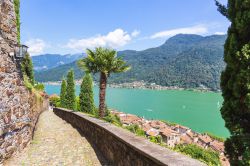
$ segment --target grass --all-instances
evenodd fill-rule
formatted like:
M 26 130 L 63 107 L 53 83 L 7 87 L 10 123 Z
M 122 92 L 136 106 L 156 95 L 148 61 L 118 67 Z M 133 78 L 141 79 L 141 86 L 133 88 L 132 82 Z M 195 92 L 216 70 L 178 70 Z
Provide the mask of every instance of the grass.
M 185 145 L 179 144 L 180 145 L 176 145 L 174 149 L 175 151 L 180 152 L 189 156 L 193 158 L 201 161 L 205 163 L 210 166 L 219 166 L 221 165 L 219 155 L 218 153 L 213 151 L 209 149 L 204 149 L 196 145 L 192 144 Z

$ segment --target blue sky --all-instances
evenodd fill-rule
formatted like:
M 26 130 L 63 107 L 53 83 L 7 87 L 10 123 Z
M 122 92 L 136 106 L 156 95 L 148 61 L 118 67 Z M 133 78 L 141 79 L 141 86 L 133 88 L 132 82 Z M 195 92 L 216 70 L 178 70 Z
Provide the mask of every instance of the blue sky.
M 214 34 L 221 34 L 226 33 L 229 23 L 226 18 L 220 15 L 217 11 L 213 0 L 32 0 L 29 1 L 21 0 L 21 28 L 22 42 L 30 46 L 29 52 L 33 55 L 37 55 L 47 53 L 58 53 L 62 54 L 83 52 L 87 48 L 93 48 L 97 46 L 112 47 L 118 50 L 132 49 L 141 50 L 152 47 L 158 46 L 165 42 L 168 38 L 178 33 L 186 33 L 199 34 L 204 36 Z M 219 0 L 225 4 L 227 0 Z

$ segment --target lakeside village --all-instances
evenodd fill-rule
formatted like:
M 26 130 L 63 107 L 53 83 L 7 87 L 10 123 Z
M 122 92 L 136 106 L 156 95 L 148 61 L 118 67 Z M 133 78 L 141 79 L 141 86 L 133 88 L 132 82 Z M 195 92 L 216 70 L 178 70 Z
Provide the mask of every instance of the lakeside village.
M 201 85 L 197 88 L 193 89 L 189 89 L 181 88 L 177 86 L 164 86 L 158 85 L 154 83 L 148 83 L 142 80 L 143 81 L 137 81 L 125 83 L 119 83 L 121 84 L 114 83 L 108 84 L 108 87 L 115 88 L 120 88 L 137 89 L 143 89 L 160 90 L 190 90 L 204 92 L 208 92 L 212 90 L 203 85 Z M 61 83 L 61 81 L 56 81 L 54 82 L 45 82 L 42 84 L 49 85 L 60 85 Z M 81 80 L 75 80 L 76 85 L 80 85 L 81 84 Z M 94 81 L 94 85 L 97 85 L 96 81 L 95 83 Z M 220 90 L 215 91 L 218 92 L 220 92 Z
M 228 160 L 225 156 L 224 149 L 225 149 L 224 144 L 224 142 L 217 139 L 207 134 L 201 134 L 194 131 L 187 127 L 180 125 L 176 124 L 172 124 L 165 122 L 157 120 L 147 120 L 143 118 L 136 116 L 137 115 L 128 114 L 114 110 L 113 109 L 110 113 L 119 117 L 123 127 L 127 127 L 133 125 L 138 125 L 145 133 L 147 137 L 153 136 L 154 137 L 161 136 L 163 143 L 165 143 L 168 147 L 173 148 L 177 145 L 180 144 L 194 144 L 202 148 L 206 149 L 210 149 L 216 152 L 220 155 L 220 160 L 223 165 L 228 165 Z

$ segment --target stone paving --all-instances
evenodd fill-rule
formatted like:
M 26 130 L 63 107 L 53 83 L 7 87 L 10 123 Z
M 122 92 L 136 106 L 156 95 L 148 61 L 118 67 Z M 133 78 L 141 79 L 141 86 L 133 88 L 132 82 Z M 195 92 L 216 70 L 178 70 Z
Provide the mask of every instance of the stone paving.
M 76 166 L 92 166 L 103 165 L 104 161 L 102 157 L 98 155 L 86 139 L 86 138 L 80 135 L 77 130 L 67 123 L 55 115 L 52 110 L 41 113 L 37 126 L 37 130 L 35 131 L 34 138 L 29 146 L 16 156 L 14 156 L 3 165 L 10 166 L 42 166 L 46 165 L 61 166 L 65 165 Z

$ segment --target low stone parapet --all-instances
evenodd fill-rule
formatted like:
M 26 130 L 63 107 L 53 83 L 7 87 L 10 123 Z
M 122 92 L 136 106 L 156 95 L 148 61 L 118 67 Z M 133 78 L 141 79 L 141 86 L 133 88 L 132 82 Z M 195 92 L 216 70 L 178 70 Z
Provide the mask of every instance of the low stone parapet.
M 93 118 L 85 114 L 61 108 L 54 108 L 54 113 L 66 121 L 79 130 L 88 140 L 93 146 L 97 148 L 100 153 L 113 165 L 121 166 L 124 165 L 133 166 L 137 165 L 142 166 L 142 165 L 151 166 L 161 165 L 180 166 L 195 166 L 206 165 L 201 162 L 165 148 L 151 142 L 144 138 L 136 136 L 132 133 L 116 126 L 106 122 L 99 119 Z M 74 141 L 74 137 L 73 139 L 68 141 Z

